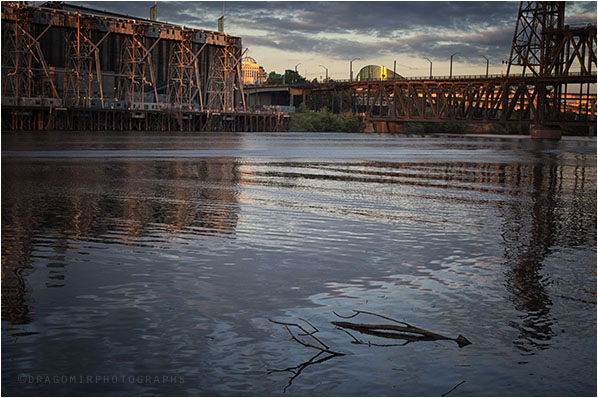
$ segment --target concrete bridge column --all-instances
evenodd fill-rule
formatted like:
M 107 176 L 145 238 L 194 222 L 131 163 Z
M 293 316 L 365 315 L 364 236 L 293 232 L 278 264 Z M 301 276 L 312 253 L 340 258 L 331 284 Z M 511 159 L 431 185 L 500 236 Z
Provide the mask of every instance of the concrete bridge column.
M 364 133 L 379 133 L 377 134 L 385 133 L 398 134 L 406 132 L 405 127 L 403 123 L 384 121 L 369 121 L 365 120 Z
M 549 126 L 541 125 L 532 125 L 530 128 L 530 135 L 532 139 L 547 139 L 560 140 L 562 133 L 560 127 Z

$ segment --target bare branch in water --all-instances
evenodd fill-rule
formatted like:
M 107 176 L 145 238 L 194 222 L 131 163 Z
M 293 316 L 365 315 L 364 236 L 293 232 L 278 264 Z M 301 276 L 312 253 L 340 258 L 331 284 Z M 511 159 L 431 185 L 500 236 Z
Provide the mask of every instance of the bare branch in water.
M 400 326 L 388 324 L 371 324 L 344 322 L 333 321 L 332 324 L 339 327 L 356 330 L 362 333 L 374 335 L 385 338 L 402 339 L 408 342 L 415 341 L 451 340 L 456 342 L 460 348 L 472 343 L 468 339 L 461 335 L 456 338 L 451 338 L 423 329 L 415 327 L 405 322 L 400 321 L 378 314 L 370 312 L 353 310 L 356 313 L 352 316 L 348 317 L 339 316 L 343 319 L 352 318 L 361 313 L 371 315 L 390 320 L 397 323 L 405 325 L 406 326 Z M 335 315 L 340 316 L 336 312 Z
M 355 310 L 351 310 L 355 313 L 354 314 L 350 316 L 342 316 L 337 313 L 333 311 L 334 314 L 339 317 L 345 319 L 350 319 L 360 314 L 365 314 L 375 316 L 401 324 L 405 325 L 407 327 L 413 327 L 413 326 L 403 321 L 396 320 L 383 315 L 367 311 Z
M 288 384 L 283 388 L 283 394 L 291 386 L 293 381 L 297 378 L 306 367 L 317 364 L 322 363 L 328 360 L 337 356 L 332 354 L 317 360 L 315 359 L 324 353 L 321 351 L 307 361 L 300 364 L 296 366 L 283 369 L 268 369 L 266 374 L 271 374 L 277 372 L 290 372 L 294 374 L 289 380 Z
M 292 323 L 279 321 L 275 321 L 271 319 L 269 319 L 270 322 L 281 325 L 288 326 L 293 326 L 298 328 L 303 331 L 305 336 L 310 336 L 326 349 L 330 348 L 329 347 L 319 339 L 312 334 L 314 334 L 320 330 L 312 326 L 312 328 L 314 328 L 314 332 L 309 332 L 304 328 L 300 325 L 296 323 Z M 308 323 L 309 325 L 309 322 L 305 322 Z
M 300 320 L 306 323 L 314 329 L 314 331 L 310 334 L 312 335 L 320 331 L 312 324 L 308 321 L 303 318 L 297 318 Z M 298 334 L 301 335 L 307 335 L 305 334 Z
M 361 340 L 357 339 L 357 338 L 347 331 L 339 327 L 336 328 L 348 334 L 353 340 L 352 343 L 355 344 L 361 344 L 370 346 L 383 347 L 403 346 L 407 345 L 410 341 L 406 341 L 405 343 L 397 344 L 383 344 L 373 343 L 369 341 L 365 342 Z
M 461 385 L 467 381 L 464 380 L 462 381 L 453 387 L 452 389 L 445 393 L 441 395 L 441 397 L 445 397 L 446 396 L 451 392 L 453 391 Z
M 343 356 L 345 354 L 331 350 L 328 345 L 313 335 L 319 331 L 314 325 L 302 318 L 298 319 L 309 325 L 313 330 L 312 332 L 308 332 L 304 327 L 297 323 L 275 321 L 269 318 L 269 321 L 276 324 L 283 325 L 293 340 L 304 346 L 318 350 L 319 352 L 307 361 L 296 366 L 278 370 L 274 369 L 269 369 L 268 374 L 275 372 L 283 372 L 288 371 L 295 374 L 290 378 L 288 383 L 283 390 L 283 394 L 290 387 L 294 379 L 300 375 L 301 373 L 307 366 L 324 362 L 336 356 Z M 304 332 L 304 333 L 299 336 L 307 336 L 312 338 L 317 344 L 313 344 L 305 341 L 299 338 L 291 331 L 290 327 L 295 327 Z M 325 353 L 329 354 L 328 356 L 318 359 L 316 358 Z

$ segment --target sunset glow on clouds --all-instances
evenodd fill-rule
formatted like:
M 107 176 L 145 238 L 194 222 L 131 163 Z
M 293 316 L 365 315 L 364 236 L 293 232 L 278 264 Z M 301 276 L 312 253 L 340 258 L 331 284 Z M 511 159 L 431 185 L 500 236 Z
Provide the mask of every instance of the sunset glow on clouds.
M 506 69 L 500 62 L 508 59 L 519 6 L 519 2 L 362 2 L 358 1 L 340 2 L 272 2 L 245 1 L 241 2 L 225 2 L 225 29 L 227 33 L 241 37 L 249 55 L 268 71 L 282 72 L 286 69 L 293 69 L 299 62 L 298 71 L 309 78 L 322 76 L 326 72 L 319 64 L 328 67 L 331 78 L 346 79 L 349 75 L 349 61 L 357 56 L 361 59 L 353 63 L 354 72 L 369 64 L 383 65 L 391 69 L 396 60 L 398 73 L 407 76 L 423 76 L 429 73 L 429 63 L 425 58 L 432 60 L 434 75 L 448 75 L 450 54 L 460 52 L 454 59 L 454 74 L 481 74 L 485 72 L 486 63 L 484 56 L 490 59 L 490 73 L 501 73 Z M 180 1 L 176 2 L 158 2 L 158 20 L 208 30 L 217 30 L 217 19 L 222 13 L 223 3 L 219 1 L 209 2 Z M 131 2 L 117 1 L 113 2 L 71 2 L 75 4 L 145 18 L 154 2 L 138 1 Z M 596 2 L 566 2 L 566 24 L 583 25 L 596 22 Z

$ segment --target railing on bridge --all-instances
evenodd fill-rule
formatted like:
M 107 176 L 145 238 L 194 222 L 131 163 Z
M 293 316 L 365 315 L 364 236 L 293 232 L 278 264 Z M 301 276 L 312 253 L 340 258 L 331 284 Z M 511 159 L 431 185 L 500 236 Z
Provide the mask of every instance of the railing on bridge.
M 402 82 L 406 81 L 413 82 L 436 81 L 438 82 L 457 81 L 465 81 L 470 80 L 475 81 L 505 79 L 538 78 L 538 76 L 528 72 L 529 73 L 512 74 L 508 76 L 504 74 L 459 75 L 447 76 L 424 76 L 404 77 L 400 79 L 384 79 L 376 78 L 355 80 L 345 79 L 334 79 L 327 82 L 320 82 L 316 83 L 310 82 L 273 85 L 257 84 L 244 86 L 245 89 L 270 88 L 292 87 L 296 88 L 313 87 L 325 87 L 331 85 L 348 83 L 358 85 L 365 83 L 398 82 Z M 587 73 L 577 72 L 570 72 L 555 77 L 566 78 L 585 77 L 596 78 L 596 72 Z

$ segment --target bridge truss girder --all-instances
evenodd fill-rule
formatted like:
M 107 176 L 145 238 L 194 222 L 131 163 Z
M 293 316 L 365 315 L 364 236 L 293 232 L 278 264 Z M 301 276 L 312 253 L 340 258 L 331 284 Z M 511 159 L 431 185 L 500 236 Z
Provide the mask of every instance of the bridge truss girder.
M 568 103 L 562 100 L 559 90 L 561 82 L 544 82 L 532 84 L 523 80 L 508 80 L 459 82 L 383 82 L 369 85 L 355 93 L 358 100 L 357 108 L 371 121 L 414 122 L 418 121 L 439 122 L 451 121 L 474 122 L 506 122 L 557 124 L 568 122 L 587 123 L 596 121 L 596 96 L 582 93 L 576 94 L 577 116 L 576 120 L 564 120 L 563 114 L 571 109 Z
M 459 122 L 538 123 L 555 125 L 562 124 L 584 124 L 596 122 L 596 95 L 579 90 L 568 94 L 566 88 L 570 86 L 587 86 L 596 79 L 595 74 L 584 77 L 552 78 L 545 79 L 530 77 L 525 78 L 452 80 L 442 81 L 427 80 L 411 81 L 405 80 L 366 82 L 305 88 L 304 94 L 310 105 L 310 109 L 319 110 L 325 106 L 336 112 L 340 103 L 339 93 L 347 93 L 352 99 L 350 103 L 355 113 L 361 114 L 369 121 L 408 122 Z
M 596 53 L 597 49 L 596 38 L 596 25 L 592 25 L 580 28 L 572 28 L 566 27 L 562 29 L 555 29 L 549 28 L 542 31 L 546 42 L 555 43 L 550 52 L 547 52 L 543 65 L 542 74 L 545 76 L 566 76 L 572 74 L 587 75 L 596 71 L 597 59 Z

